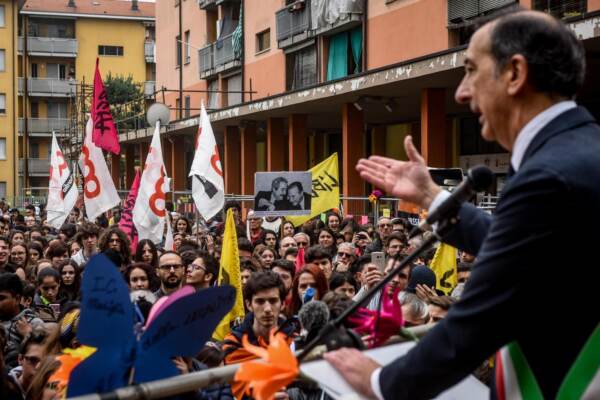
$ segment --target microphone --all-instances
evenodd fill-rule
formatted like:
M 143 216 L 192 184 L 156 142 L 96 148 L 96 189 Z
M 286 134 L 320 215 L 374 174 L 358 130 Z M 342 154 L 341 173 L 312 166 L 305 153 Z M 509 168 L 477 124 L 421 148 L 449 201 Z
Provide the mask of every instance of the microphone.
M 325 303 L 321 301 L 315 300 L 309 302 L 302 306 L 298 313 L 298 317 L 303 328 L 308 332 L 317 332 L 323 328 L 329 320 L 330 316 L 329 309 Z
M 465 178 L 455 189 L 447 199 L 443 202 L 422 222 L 409 233 L 409 239 L 424 231 L 430 229 L 433 224 L 439 221 L 456 215 L 461 205 L 472 197 L 475 193 L 489 188 L 493 181 L 493 173 L 488 167 L 481 165 L 469 169 Z

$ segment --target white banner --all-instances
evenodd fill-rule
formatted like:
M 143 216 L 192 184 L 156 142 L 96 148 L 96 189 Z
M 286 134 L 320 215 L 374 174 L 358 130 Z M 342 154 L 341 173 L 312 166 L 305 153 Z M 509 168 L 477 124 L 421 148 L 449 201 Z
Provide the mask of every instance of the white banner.
M 98 216 L 116 206 L 121 202 L 109 171 L 101 149 L 94 144 L 92 140 L 93 130 L 93 121 L 89 117 L 86 127 L 86 134 L 79 161 L 80 169 L 84 178 L 83 188 L 85 208 L 87 217 L 90 221 L 94 221 Z
M 61 227 L 65 220 L 76 203 L 78 196 L 77 188 L 74 181 L 74 177 L 71 172 L 67 162 L 58 144 L 54 131 L 52 137 L 52 143 L 50 163 L 50 167 L 49 188 L 47 206 L 47 220 L 48 224 L 57 229 Z

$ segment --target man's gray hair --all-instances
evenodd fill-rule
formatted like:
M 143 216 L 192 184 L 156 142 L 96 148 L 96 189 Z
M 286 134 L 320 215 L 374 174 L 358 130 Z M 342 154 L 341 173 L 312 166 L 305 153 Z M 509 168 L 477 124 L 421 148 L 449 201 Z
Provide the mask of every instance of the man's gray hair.
M 401 291 L 398 296 L 399 296 L 399 300 L 402 306 L 410 306 L 409 310 L 416 319 L 421 319 L 426 321 L 428 318 L 428 306 L 426 302 L 422 300 L 415 294 L 405 291 Z
M 299 236 L 304 236 L 306 239 L 309 246 L 310 246 L 310 236 L 303 232 L 298 232 L 300 233 L 297 233 L 293 236 L 294 240 Z
M 354 251 L 356 250 L 356 247 L 353 243 L 349 242 L 344 242 L 338 245 L 338 250 L 341 247 L 347 247 Z
M 287 179 L 283 177 L 276 177 L 272 182 L 272 189 L 274 190 L 278 188 L 279 188 L 280 184 L 284 182 L 285 182 L 286 186 L 288 183 Z

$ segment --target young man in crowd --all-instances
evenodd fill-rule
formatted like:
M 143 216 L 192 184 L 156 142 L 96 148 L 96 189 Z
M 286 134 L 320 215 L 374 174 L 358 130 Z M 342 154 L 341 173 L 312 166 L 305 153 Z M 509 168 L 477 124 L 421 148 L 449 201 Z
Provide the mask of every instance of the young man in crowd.
M 160 286 L 158 290 L 153 293 L 157 299 L 174 292 L 182 286 L 185 271 L 182 258 L 179 254 L 173 251 L 166 251 L 159 257 L 157 270 L 156 271 L 160 281 Z
M 313 246 L 308 249 L 305 254 L 305 263 L 312 263 L 317 265 L 322 270 L 325 275 L 325 277 L 329 280 L 333 272 L 332 259 L 331 255 L 323 247 L 316 245 L 318 246 Z
M 74 261 L 81 267 L 85 265 L 93 255 L 97 253 L 98 249 L 97 247 L 99 234 L 99 230 L 98 226 L 92 223 L 87 222 L 80 225 L 78 233 L 77 241 L 82 248 L 74 255 L 70 258 Z

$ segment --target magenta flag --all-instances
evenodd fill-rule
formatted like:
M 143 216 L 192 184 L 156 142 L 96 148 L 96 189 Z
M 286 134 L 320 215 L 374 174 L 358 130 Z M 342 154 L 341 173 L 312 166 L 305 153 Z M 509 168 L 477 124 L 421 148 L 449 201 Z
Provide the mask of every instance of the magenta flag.
M 97 57 L 94 81 L 94 86 L 91 112 L 93 123 L 93 131 L 92 140 L 94 144 L 102 149 L 116 154 L 120 154 L 120 146 L 118 138 L 118 132 L 113 119 L 110 109 L 110 105 L 108 101 L 106 92 L 99 69 L 99 60 Z
M 119 223 L 119 228 L 128 235 L 131 243 L 131 251 L 133 255 L 135 253 L 138 241 L 138 234 L 133 221 L 133 209 L 137 198 L 140 185 L 141 177 L 140 171 L 138 170 L 131 188 L 128 194 L 121 216 Z

